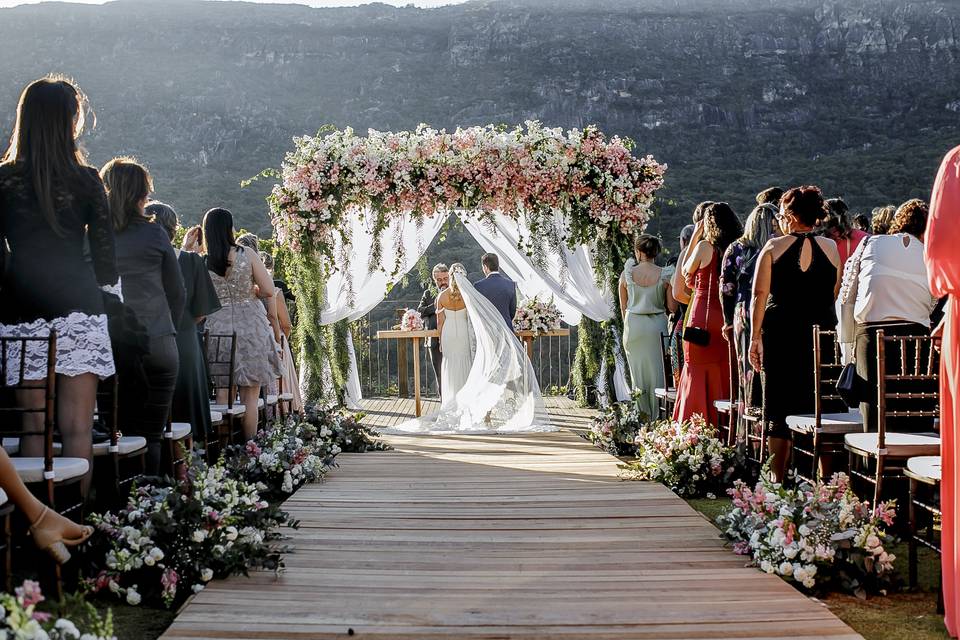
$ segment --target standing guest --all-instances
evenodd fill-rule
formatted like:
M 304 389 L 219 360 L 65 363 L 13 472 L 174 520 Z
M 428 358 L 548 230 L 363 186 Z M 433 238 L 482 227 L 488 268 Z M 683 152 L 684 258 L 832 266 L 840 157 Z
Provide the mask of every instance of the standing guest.
M 879 235 L 887 234 L 896 212 L 897 208 L 891 204 L 886 206 L 875 208 L 872 213 L 871 226 L 872 234 Z
M 853 227 L 850 221 L 849 210 L 845 202 L 839 198 L 833 198 L 826 201 L 827 213 L 821 223 L 825 235 L 836 242 L 841 261 L 841 271 L 849 258 L 856 250 L 859 245 L 869 234 Z
M 203 220 L 203 242 L 207 266 L 223 308 L 207 317 L 206 328 L 212 334 L 237 334 L 234 379 L 239 388 L 240 401 L 246 408 L 243 420 L 243 436 L 250 440 L 256 434 L 258 418 L 258 399 L 261 387 L 275 381 L 282 373 L 279 357 L 266 311 L 258 296 L 272 297 L 274 288 L 272 279 L 254 250 L 235 244 L 232 214 L 227 209 L 213 208 L 206 213 Z M 209 360 L 215 360 L 218 354 L 210 353 Z M 220 402 L 226 400 L 225 392 L 221 392 Z M 211 348 L 217 348 L 217 341 L 211 341 Z
M 76 140 L 82 134 L 87 101 L 80 89 L 65 79 L 50 76 L 31 83 L 20 96 L 11 142 L 0 164 L 0 245 L 9 249 L 0 292 L 0 333 L 6 336 L 44 336 L 52 329 L 57 331 L 56 380 L 57 401 L 56 418 L 65 457 L 92 459 L 92 429 L 98 381 L 116 373 L 101 289 L 118 285 L 113 228 L 103 184 L 96 170 L 88 166 Z M 46 353 L 35 353 L 27 357 L 25 377 L 41 386 L 46 382 Z M 44 447 L 42 436 L 21 438 L 21 453 L 32 458 L 42 456 Z M 44 392 L 22 393 L 19 401 L 26 407 L 43 407 Z M 81 492 L 86 495 L 91 479 L 90 472 L 81 481 Z M 89 242 L 90 261 L 84 258 L 85 237 Z M 35 421 L 30 425 L 40 432 L 43 425 Z
M 304 407 L 299 387 L 299 381 L 293 356 L 289 344 L 289 340 L 293 329 L 293 325 L 287 306 L 283 289 L 278 286 L 275 289 L 275 307 L 277 314 L 277 323 L 280 329 L 280 355 L 283 372 L 282 379 L 284 393 L 289 393 L 293 396 L 290 401 L 292 412 L 302 412 Z M 260 256 L 275 285 L 278 281 L 275 276 L 275 265 L 273 256 L 265 252 L 261 252 Z
M 681 304 L 688 305 L 691 298 L 691 292 L 682 274 L 682 268 L 686 256 L 683 251 L 684 247 L 681 247 L 681 253 L 678 258 L 678 264 L 681 268 L 676 269 L 671 282 L 671 288 L 674 298 Z M 697 205 L 692 214 L 692 221 L 694 226 L 701 222 L 703 219 L 706 209 L 714 203 L 711 201 L 703 201 Z
M 184 310 L 176 327 L 176 341 L 179 359 L 179 369 L 172 403 L 171 416 L 173 421 L 190 423 L 195 440 L 206 442 L 212 435 L 208 379 L 205 363 L 203 358 L 201 337 L 198 329 L 205 317 L 221 308 L 218 298 L 203 257 L 196 253 L 175 249 L 179 266 L 185 287 L 185 301 Z M 172 244 L 179 224 L 175 210 L 168 205 L 158 202 L 152 202 L 146 206 L 146 212 L 167 234 Z
M 745 407 L 758 407 L 761 401 L 760 386 L 754 379 L 754 372 L 749 363 L 749 348 L 751 335 L 750 312 L 757 258 L 770 239 L 777 236 L 776 224 L 777 208 L 771 204 L 759 205 L 752 211 L 745 224 L 743 235 L 729 246 L 724 254 L 720 279 L 720 288 L 724 320 L 723 336 L 733 339 L 737 355 L 738 379 L 741 391 L 740 396 L 742 403 L 741 416 Z
M 246 247 L 257 253 L 259 255 L 260 251 L 259 246 L 259 238 L 255 234 L 247 232 L 238 236 L 236 240 L 237 245 Z
M 480 260 L 483 272 L 486 277 L 475 284 L 475 288 L 493 304 L 503 317 L 510 331 L 513 332 L 513 319 L 516 315 L 517 301 L 516 285 L 511 279 L 501 274 L 499 270 L 499 259 L 497 255 L 492 253 L 485 253 Z
M 826 211 L 821 191 L 815 186 L 792 188 L 782 198 L 778 221 L 783 237 L 772 238 L 761 251 L 753 290 L 750 365 L 765 375 L 763 402 L 767 422 L 769 450 L 772 455 L 771 470 L 777 482 L 783 481 L 790 453 L 790 440 L 786 419 L 787 415 L 812 413 L 814 409 L 815 384 L 813 366 L 813 326 L 818 325 L 823 329 L 833 329 L 837 323 L 835 302 L 840 283 L 840 257 L 833 239 L 816 236 L 814 229 Z
M 446 264 L 439 263 L 432 269 L 432 277 L 435 287 L 424 290 L 418 307 L 418 311 L 423 319 L 425 328 L 429 330 L 437 330 L 436 300 L 440 293 L 449 286 L 449 270 Z M 425 345 L 430 349 L 432 367 L 437 381 L 438 394 L 442 396 L 441 378 L 442 356 L 439 339 L 428 338 Z
M 860 213 L 853 216 L 852 225 L 853 228 L 866 232 L 867 234 L 871 233 L 871 228 L 870 217 L 862 213 Z
M 179 357 L 176 339 L 176 328 L 184 308 L 185 288 L 177 258 L 167 234 L 146 215 L 145 208 L 152 185 L 151 177 L 145 168 L 130 158 L 114 158 L 100 172 L 106 188 L 116 239 L 116 254 L 119 273 L 124 285 L 125 301 L 145 326 L 149 337 L 149 353 L 136 360 L 123 358 L 119 383 L 122 389 L 119 413 L 122 425 L 130 425 L 130 430 L 147 439 L 147 473 L 154 476 L 159 473 L 163 434 L 168 419 L 179 370 Z
M 634 245 L 635 259 L 628 260 L 619 282 L 619 302 L 624 325 L 623 346 L 632 382 L 633 389 L 642 391 L 638 407 L 649 417 L 656 417 L 657 405 L 654 389 L 666 387 L 664 375 L 660 341 L 667 328 L 666 312 L 676 310 L 676 304 L 670 292 L 670 283 L 673 267 L 660 268 L 655 261 L 661 250 L 660 239 L 648 234 L 642 234 L 636 238 Z
M 940 376 L 941 438 L 942 479 L 940 484 L 942 515 L 941 539 L 943 600 L 945 611 L 945 625 L 950 635 L 955 638 L 960 630 L 960 556 L 957 544 L 957 532 L 960 525 L 960 509 L 956 508 L 960 492 L 958 466 L 958 430 L 960 426 L 960 298 L 960 147 L 956 147 L 947 154 L 941 165 L 934 185 L 925 235 L 926 260 L 930 287 L 934 296 L 948 297 L 944 322 L 935 333 L 942 336 Z
M 853 343 L 858 376 L 868 381 L 866 398 L 860 405 L 865 431 L 877 431 L 877 401 L 876 334 L 882 329 L 887 336 L 929 335 L 931 324 L 931 315 L 937 303 L 930 290 L 927 269 L 924 259 L 924 237 L 928 214 L 926 202 L 911 199 L 898 209 L 888 234 L 874 236 L 865 241 L 847 263 L 844 273 L 840 296 L 841 309 L 845 316 L 840 325 L 840 342 Z
M 706 208 L 702 222 L 697 224 L 689 246 L 683 257 L 682 268 L 684 278 L 694 293 L 684 328 L 685 364 L 677 390 L 677 400 L 673 418 L 678 421 L 686 420 L 695 414 L 703 416 L 709 424 L 717 426 L 719 422 L 717 411 L 713 404 L 715 400 L 729 397 L 730 376 L 727 346 L 722 334 L 724 322 L 721 302 L 719 277 L 723 253 L 732 242 L 742 234 L 743 229 L 732 208 L 727 203 L 714 203 Z
M 757 194 L 756 199 L 757 206 L 758 205 L 770 204 L 779 207 L 780 201 L 785 192 L 782 188 L 774 186 L 766 189 Z
M 688 305 L 677 300 L 671 289 L 671 296 L 676 303 L 676 308 L 670 316 L 669 320 L 670 336 L 669 347 L 673 380 L 671 384 L 674 389 L 678 386 L 684 362 L 683 357 L 682 331 Z M 685 226 L 681 231 L 679 239 L 679 251 L 677 267 L 671 277 L 671 287 L 676 280 L 675 275 L 679 267 L 679 258 L 688 246 L 694 230 L 694 224 Z

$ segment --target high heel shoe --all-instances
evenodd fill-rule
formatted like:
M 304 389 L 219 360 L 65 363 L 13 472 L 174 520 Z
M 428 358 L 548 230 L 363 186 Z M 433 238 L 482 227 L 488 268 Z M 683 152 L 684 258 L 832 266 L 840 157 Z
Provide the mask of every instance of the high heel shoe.
M 29 532 L 33 538 L 36 546 L 46 552 L 60 565 L 64 564 L 70 560 L 71 555 L 67 548 L 78 546 L 90 538 L 94 532 L 93 527 L 83 526 L 81 535 L 75 538 L 64 538 L 60 532 L 54 529 L 43 528 L 42 524 L 51 510 L 45 506 L 40 516 L 30 527 Z

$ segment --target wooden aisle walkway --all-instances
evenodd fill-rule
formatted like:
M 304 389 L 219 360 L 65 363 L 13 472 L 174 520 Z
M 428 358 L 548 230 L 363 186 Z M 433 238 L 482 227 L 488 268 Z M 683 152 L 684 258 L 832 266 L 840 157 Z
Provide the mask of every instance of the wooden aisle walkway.
M 356 637 L 412 640 L 510 638 L 565 640 L 700 638 L 860 638 L 819 603 L 809 599 L 778 578 L 744 567 L 744 560 L 724 548 L 714 527 L 660 484 L 619 481 L 616 461 L 566 430 L 554 433 L 508 436 L 387 437 L 396 451 L 342 456 L 341 465 L 324 484 L 303 487 L 285 505 L 302 524 L 290 537 L 295 552 L 287 556 L 287 571 L 278 579 L 268 572 L 211 583 L 181 613 L 163 638 L 299 639 Z M 561 401 L 552 401 L 552 413 L 569 426 L 582 426 L 588 415 Z M 368 417 L 373 422 L 392 412 L 386 402 Z

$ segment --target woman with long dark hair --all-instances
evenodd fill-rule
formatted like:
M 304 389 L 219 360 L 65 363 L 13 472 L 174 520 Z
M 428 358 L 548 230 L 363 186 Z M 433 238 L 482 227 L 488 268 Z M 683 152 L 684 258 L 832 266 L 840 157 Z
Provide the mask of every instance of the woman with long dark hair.
M 101 288 L 117 285 L 114 239 L 104 187 L 96 170 L 88 166 L 76 140 L 83 130 L 87 103 L 80 89 L 62 77 L 47 77 L 31 83 L 20 96 L 13 135 L 0 167 L 0 244 L 6 243 L 9 250 L 0 299 L 0 333 L 9 336 L 45 336 L 51 328 L 57 331 L 57 426 L 63 442 L 63 456 L 92 460 L 92 428 L 98 379 L 114 375 L 115 368 Z M 25 378 L 39 382 L 46 379 L 46 353 L 29 354 Z M 43 455 L 42 436 L 22 438 L 21 454 L 32 457 Z M 20 401 L 28 406 L 43 406 L 43 392 L 21 396 Z M 85 495 L 90 483 L 89 471 L 80 484 Z M 89 239 L 89 261 L 84 254 L 85 238 Z
M 840 198 L 832 198 L 825 201 L 827 212 L 821 222 L 825 236 L 833 240 L 837 245 L 840 258 L 841 272 L 847 261 L 857 249 L 861 243 L 869 234 L 854 227 L 850 218 L 848 205 Z
M 203 257 L 196 253 L 175 249 L 186 292 L 184 311 L 177 326 L 176 342 L 179 356 L 179 371 L 173 398 L 171 413 L 173 421 L 192 424 L 194 440 L 205 443 L 212 434 L 208 380 L 206 368 L 202 355 L 200 335 L 198 329 L 205 317 L 222 308 Z M 152 202 L 147 205 L 146 212 L 165 232 L 172 244 L 179 226 L 177 212 L 170 206 L 160 202 Z
M 696 224 L 690 244 L 682 256 L 682 275 L 693 293 L 684 327 L 684 347 L 685 363 L 678 388 L 674 420 L 685 420 L 696 414 L 702 415 L 711 425 L 718 426 L 718 414 L 713 404 L 715 400 L 729 397 L 729 365 L 726 343 L 723 337 L 724 318 L 721 303 L 719 276 L 722 256 L 728 246 L 742 234 L 742 225 L 728 203 L 712 203 L 705 208 L 703 220 Z
M 176 256 L 165 232 L 146 215 L 145 208 L 152 186 L 152 180 L 146 168 L 129 158 L 115 158 L 104 166 L 101 173 L 107 192 L 116 238 L 117 263 L 125 293 L 125 300 L 146 328 L 149 339 L 149 353 L 137 359 L 120 356 L 121 384 L 125 390 L 121 397 L 120 413 L 122 424 L 129 425 L 129 430 L 147 439 L 147 473 L 154 476 L 159 472 L 163 433 L 168 417 L 179 368 L 179 360 L 176 339 L 176 327 L 184 307 L 185 289 Z
M 789 430 L 786 423 L 787 416 L 813 413 L 815 401 L 815 389 L 813 345 L 813 328 L 816 324 L 825 330 L 833 329 L 837 322 L 835 303 L 840 284 L 840 256 L 834 241 L 817 235 L 815 230 L 825 213 L 825 203 L 818 187 L 808 186 L 790 189 L 783 197 L 777 218 L 783 236 L 769 240 L 760 255 L 753 288 L 750 360 L 753 369 L 765 373 L 763 401 L 769 447 L 772 456 L 771 471 L 776 481 L 783 481 L 790 453 Z
M 257 297 L 273 297 L 274 283 L 255 250 L 235 244 L 233 215 L 226 209 L 216 208 L 208 211 L 203 218 L 203 241 L 207 264 L 222 307 L 207 318 L 206 328 L 212 334 L 237 334 L 235 381 L 239 388 L 240 401 L 246 408 L 243 424 L 244 436 L 249 439 L 256 434 L 260 388 L 277 380 L 282 372 L 277 346 L 265 308 Z M 210 348 L 218 348 L 217 341 L 211 341 Z

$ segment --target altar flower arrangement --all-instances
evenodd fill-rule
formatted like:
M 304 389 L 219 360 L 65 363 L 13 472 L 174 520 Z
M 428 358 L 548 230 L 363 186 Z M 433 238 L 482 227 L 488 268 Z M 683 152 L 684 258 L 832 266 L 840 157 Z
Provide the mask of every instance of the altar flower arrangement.
M 14 640 L 116 640 L 113 629 L 112 615 L 109 611 L 102 619 L 94 607 L 79 597 L 68 598 L 55 608 L 68 609 L 70 604 L 82 616 L 82 620 L 71 612 L 58 611 L 56 615 L 52 612 L 40 610 L 39 605 L 46 600 L 38 583 L 27 579 L 12 594 L 4 593 L 0 594 L 0 607 L 2 607 L 2 619 L 0 619 L 0 636 Z
M 694 415 L 691 419 L 679 422 L 671 420 L 655 421 L 641 426 L 635 438 L 636 460 L 628 467 L 635 478 L 661 482 L 682 497 L 701 497 L 715 490 L 731 479 L 738 466 L 738 453 L 718 439 L 716 428 L 710 425 L 699 415 Z
M 552 298 L 548 301 L 541 301 L 537 295 L 524 301 L 518 309 L 514 318 L 513 324 L 516 331 L 532 331 L 537 335 L 561 328 L 561 316 Z
M 415 309 L 407 309 L 402 318 L 400 328 L 404 331 L 419 331 L 424 329 L 424 323 L 421 314 Z
M 379 433 L 361 423 L 363 415 L 350 413 L 333 406 L 316 405 L 308 407 L 302 419 L 314 426 L 318 433 L 320 453 L 328 465 L 335 465 L 334 458 L 340 453 L 363 453 L 373 451 L 385 451 L 391 449 L 388 445 L 377 439 Z
M 868 592 L 878 592 L 893 584 L 895 577 L 893 562 L 897 558 L 884 547 L 891 541 L 887 529 L 893 525 L 895 501 L 882 503 L 875 508 L 860 499 L 850 490 L 850 478 L 844 473 L 835 473 L 828 483 L 804 484 L 790 490 L 768 479 L 765 472 L 753 490 L 739 479 L 728 492 L 733 500 L 730 510 L 716 520 L 737 553 L 750 556 L 753 564 L 768 573 L 778 575 L 805 588 L 822 590 L 841 589 L 863 598 Z
M 223 462 L 231 475 L 253 485 L 262 486 L 261 494 L 268 498 L 283 499 L 304 484 L 321 480 L 327 471 L 327 463 L 333 460 L 329 450 L 315 426 L 297 416 L 289 416 L 284 419 L 278 419 L 244 445 L 233 445 L 224 451 Z
M 186 483 L 142 485 L 132 492 L 125 507 L 119 511 L 92 515 L 90 519 L 100 533 L 92 539 L 90 557 L 95 559 L 96 572 L 85 582 L 93 592 L 112 592 L 132 606 L 145 601 L 170 607 L 190 593 L 200 591 L 212 578 L 246 573 L 252 568 L 280 569 L 284 547 L 278 545 L 278 526 L 295 524 L 288 515 L 263 499 L 254 485 L 232 477 L 223 465 L 207 466 L 197 458 L 191 462 Z
M 650 416 L 641 410 L 638 400 L 642 396 L 642 391 L 634 391 L 630 400 L 622 403 L 615 403 L 601 410 L 592 422 L 588 437 L 596 445 L 612 455 L 620 457 L 634 456 L 636 452 L 635 440 L 640 428 L 650 420 Z

